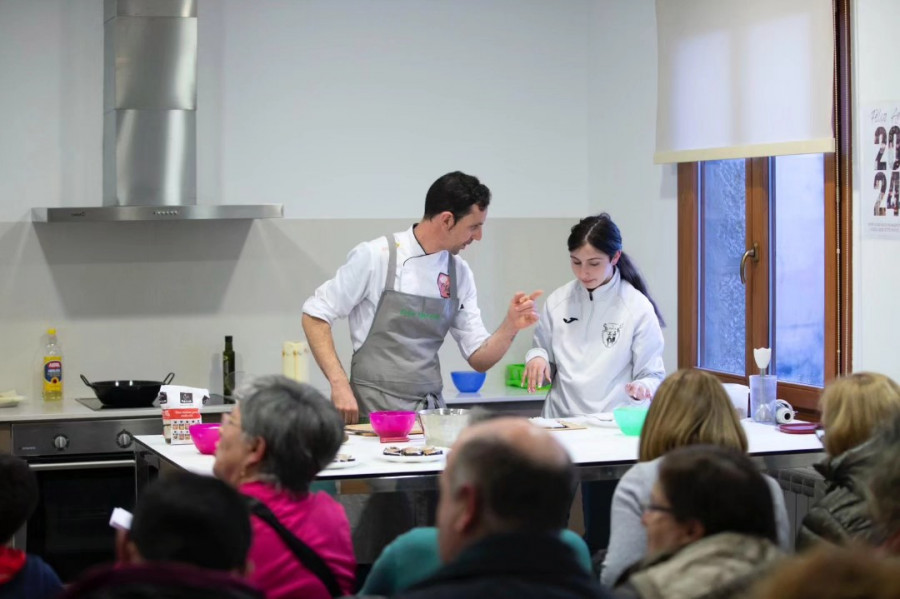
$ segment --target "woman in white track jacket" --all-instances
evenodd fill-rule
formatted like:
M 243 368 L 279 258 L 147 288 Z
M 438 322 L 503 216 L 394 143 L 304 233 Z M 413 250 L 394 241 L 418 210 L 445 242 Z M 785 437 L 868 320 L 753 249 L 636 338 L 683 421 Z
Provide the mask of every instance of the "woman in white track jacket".
M 553 418 L 608 411 L 617 406 L 643 402 L 650 399 L 665 375 L 662 357 L 664 342 L 661 330 L 662 319 L 639 272 L 622 249 L 622 234 L 607 213 L 584 218 L 572 228 L 568 241 L 572 271 L 577 279 L 557 289 L 547 298 L 534 336 L 533 347 L 527 354 L 523 380 L 532 392 L 547 380 L 552 380 L 552 386 L 544 405 L 543 416 Z M 608 538 L 609 506 L 615 482 L 583 485 L 587 540 L 592 552 L 605 546 Z
M 622 248 L 621 233 L 607 213 L 583 219 L 573 227 L 568 242 L 572 269 L 576 279 L 554 291 L 546 300 L 534 338 L 533 347 L 526 355 L 525 381 L 531 391 L 544 384 L 554 370 L 552 386 L 543 410 L 543 416 L 552 418 L 613 410 L 616 406 L 650 399 L 665 375 L 662 355 L 664 344 L 660 324 L 662 320 L 642 278 Z

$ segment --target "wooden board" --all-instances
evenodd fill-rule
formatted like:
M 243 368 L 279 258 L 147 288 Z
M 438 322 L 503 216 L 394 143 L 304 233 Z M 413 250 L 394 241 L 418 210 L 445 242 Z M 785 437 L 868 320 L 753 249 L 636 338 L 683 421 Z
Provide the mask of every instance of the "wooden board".
M 565 427 L 563 428 L 544 429 L 553 432 L 557 431 L 574 430 L 585 430 L 587 427 L 583 425 L 562 420 L 557 421 Z
M 560 427 L 553 427 L 555 428 L 545 427 L 541 426 L 542 429 L 551 432 L 557 432 L 569 430 L 585 430 L 587 427 L 580 424 L 558 419 L 545 419 L 548 420 L 553 420 L 564 426 Z M 536 426 L 540 426 L 540 424 L 534 423 Z
M 345 431 L 349 434 L 364 436 L 375 437 L 379 436 L 373 430 L 371 423 L 364 423 L 362 424 L 345 425 Z M 417 422 L 413 427 L 409 434 L 411 435 L 418 434 L 423 434 L 423 430 Z

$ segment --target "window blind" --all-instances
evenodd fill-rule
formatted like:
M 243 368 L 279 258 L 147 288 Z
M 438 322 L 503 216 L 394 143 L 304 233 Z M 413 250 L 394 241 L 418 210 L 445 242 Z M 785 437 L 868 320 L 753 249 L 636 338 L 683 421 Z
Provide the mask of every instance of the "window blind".
M 655 163 L 666 163 L 796 154 L 833 152 L 835 147 L 832 121 L 834 57 L 832 0 L 656 0 L 658 43 L 658 95 Z

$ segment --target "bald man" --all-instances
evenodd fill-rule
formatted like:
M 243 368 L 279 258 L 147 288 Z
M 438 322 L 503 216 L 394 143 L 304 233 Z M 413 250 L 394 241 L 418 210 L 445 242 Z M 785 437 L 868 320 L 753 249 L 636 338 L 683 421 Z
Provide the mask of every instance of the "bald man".
M 558 532 L 566 524 L 576 482 L 574 467 L 565 449 L 546 431 L 518 418 L 499 418 L 474 425 L 463 431 L 450 453 L 440 481 L 440 497 L 437 516 L 441 557 L 446 565 L 432 577 L 410 589 L 404 596 L 410 599 L 437 599 L 458 597 L 495 599 L 504 596 L 522 598 L 597 598 L 610 596 L 596 584 L 579 564 L 572 550 L 560 540 Z

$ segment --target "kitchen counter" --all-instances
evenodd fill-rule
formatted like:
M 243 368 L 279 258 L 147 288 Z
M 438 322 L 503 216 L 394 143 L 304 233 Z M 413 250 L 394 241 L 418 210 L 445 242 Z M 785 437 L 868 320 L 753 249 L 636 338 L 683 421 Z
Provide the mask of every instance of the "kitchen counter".
M 543 402 L 547 394 L 547 390 L 534 393 L 529 393 L 527 389 L 507 386 L 494 386 L 483 388 L 477 393 L 465 393 L 457 391 L 452 385 L 444 389 L 444 399 L 448 406 L 459 404 L 489 404 L 519 402 Z
M 78 402 L 73 398 L 67 398 L 58 402 L 45 402 L 39 399 L 27 399 L 12 407 L 0 408 L 0 423 L 66 420 L 152 417 L 160 415 L 160 407 L 92 410 Z M 512 387 L 499 387 L 488 389 L 483 389 L 477 393 L 460 393 L 454 388 L 446 389 L 445 400 L 448 405 L 453 407 L 487 404 L 513 404 L 519 402 L 543 402 L 546 392 L 528 393 L 527 389 L 519 389 Z M 201 407 L 201 412 L 213 414 L 231 411 L 231 404 Z
M 20 422 L 31 422 L 61 420 L 92 420 L 122 418 L 135 418 L 161 416 L 161 409 L 157 407 L 92 410 L 78 402 L 73 398 L 67 398 L 57 402 L 45 402 L 39 399 L 27 399 L 12 407 L 0 408 L 0 424 Z M 201 413 L 212 414 L 230 411 L 232 404 L 205 406 L 201 409 Z
M 339 493 L 352 488 L 353 492 L 384 492 L 402 490 L 437 488 L 437 479 L 446 461 L 399 463 L 385 460 L 382 455 L 383 446 L 377 438 L 351 436 L 339 451 L 357 457 L 355 466 L 337 469 L 328 468 L 317 475 L 319 480 L 337 481 Z M 619 479 L 637 460 L 639 438 L 626 436 L 612 423 L 600 423 L 586 418 L 571 418 L 566 421 L 582 424 L 586 428 L 575 430 L 561 430 L 553 432 L 569 453 L 578 470 L 581 480 Z M 792 435 L 779 432 L 775 427 L 744 420 L 743 425 L 749 441 L 749 453 L 767 470 L 808 466 L 821 460 L 823 456 L 821 444 L 815 435 Z M 137 436 L 135 451 L 139 471 L 138 480 L 148 481 L 150 477 L 140 469 L 172 467 L 203 474 L 211 474 L 214 457 L 200 454 L 193 445 L 167 445 L 160 435 Z M 396 445 L 421 445 L 425 442 L 421 435 L 412 435 L 410 442 Z

